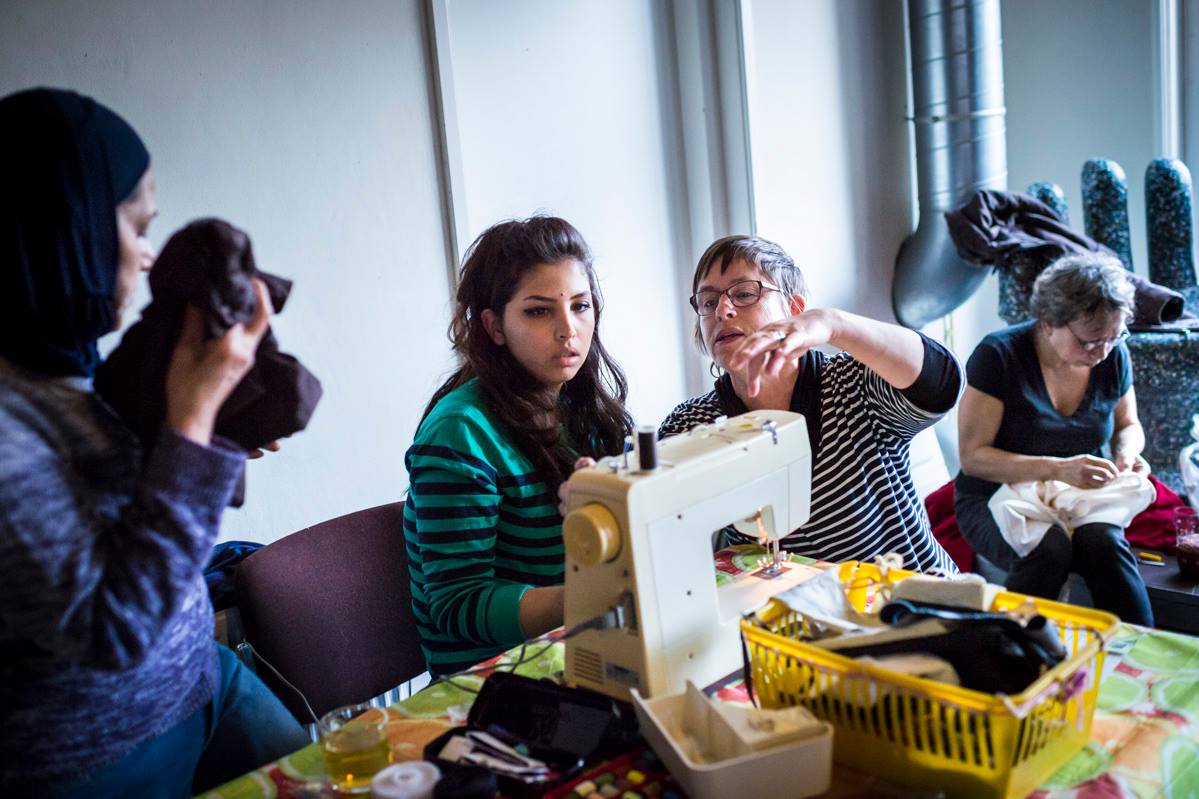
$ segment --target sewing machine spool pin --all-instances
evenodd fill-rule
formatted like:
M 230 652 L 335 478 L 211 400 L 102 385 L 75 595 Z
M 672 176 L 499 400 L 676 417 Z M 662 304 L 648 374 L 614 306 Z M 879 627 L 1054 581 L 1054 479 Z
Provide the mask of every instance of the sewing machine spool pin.
M 640 425 L 636 428 L 638 459 L 638 464 L 640 472 L 650 472 L 657 468 L 658 464 L 657 441 L 657 430 L 651 425 Z

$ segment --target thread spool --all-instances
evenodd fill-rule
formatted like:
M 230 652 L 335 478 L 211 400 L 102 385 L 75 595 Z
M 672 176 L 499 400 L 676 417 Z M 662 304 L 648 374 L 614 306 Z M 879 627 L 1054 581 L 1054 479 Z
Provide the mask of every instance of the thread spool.
M 435 787 L 441 775 L 437 766 L 429 762 L 417 761 L 393 764 L 383 769 L 373 778 L 371 786 L 372 796 L 378 799 L 432 799 Z
M 636 429 L 639 470 L 644 472 L 651 471 L 657 468 L 657 440 L 656 429 L 651 425 L 639 425 Z

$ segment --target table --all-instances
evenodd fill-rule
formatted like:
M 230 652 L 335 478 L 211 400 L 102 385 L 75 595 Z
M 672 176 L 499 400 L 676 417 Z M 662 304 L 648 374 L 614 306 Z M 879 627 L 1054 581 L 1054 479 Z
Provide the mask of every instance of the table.
M 1107 654 L 1090 744 L 1063 767 L 1033 796 L 1037 799 L 1135 799 L 1199 797 L 1199 638 L 1122 624 Z M 463 719 L 477 689 L 491 671 L 522 660 L 514 671 L 527 676 L 560 678 L 564 668 L 565 648 L 560 631 L 528 644 L 522 657 L 520 646 L 485 663 L 474 673 L 434 684 L 388 708 L 390 741 L 396 761 L 420 759 L 424 745 Z M 332 795 L 321 791 L 323 769 L 318 745 L 313 744 L 203 795 L 204 799 L 309 799 Z M 850 775 L 838 769 L 831 797 L 923 796 Z M 752 547 L 734 547 L 717 554 L 717 582 L 731 581 L 755 565 L 762 552 Z M 720 698 L 736 700 L 742 697 L 731 691 Z M 792 557 L 796 562 L 813 563 L 807 558 Z
M 1193 635 L 1199 635 L 1199 582 L 1183 578 L 1179 573 L 1175 556 L 1164 552 L 1153 552 L 1160 558 L 1161 566 L 1153 565 L 1140 558 L 1141 547 L 1133 547 L 1138 556 L 1138 569 L 1146 585 L 1156 626 Z

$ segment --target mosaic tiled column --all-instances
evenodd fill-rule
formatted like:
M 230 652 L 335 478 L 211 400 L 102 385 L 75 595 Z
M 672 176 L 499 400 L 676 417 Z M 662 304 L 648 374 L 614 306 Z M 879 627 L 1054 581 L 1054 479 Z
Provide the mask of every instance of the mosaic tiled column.
M 1145 181 L 1149 268 L 1149 279 L 1161 285 L 1177 289 L 1196 287 L 1193 248 L 1192 204 L 1192 185 L 1190 173 L 1185 164 L 1176 159 L 1158 158 L 1151 162 L 1146 171 Z
M 1146 435 L 1145 457 L 1152 464 L 1159 479 L 1176 490 L 1182 489 L 1177 467 L 1178 452 L 1191 441 L 1189 431 L 1191 414 L 1199 412 L 1199 337 L 1185 332 L 1136 332 L 1127 341 L 1132 360 L 1139 416 Z M 1180 160 L 1162 158 L 1152 161 L 1146 171 L 1145 188 L 1149 273 L 1151 281 L 1180 291 L 1186 297 L 1187 307 L 1193 311 L 1198 292 L 1194 267 L 1191 177 L 1187 168 Z
M 1091 159 L 1084 164 L 1081 177 L 1085 232 L 1089 237 L 1113 250 L 1129 270 L 1134 269 L 1130 241 L 1126 178 L 1123 170 L 1118 163 L 1107 159 Z
M 1179 492 L 1182 488 L 1178 470 L 1178 456 L 1181 448 L 1191 443 L 1190 428 L 1192 414 L 1199 413 L 1199 338 L 1185 333 L 1167 332 L 1135 332 L 1126 341 L 1131 356 L 1139 418 L 1146 437 L 1146 447 L 1143 453 L 1160 480 Z
M 1069 224 L 1067 200 L 1063 191 L 1057 184 L 1047 181 L 1036 181 L 1029 185 L 1027 193 L 1037 200 L 1051 207 L 1065 224 Z
M 1020 252 L 1013 252 L 1006 259 L 1006 267 L 998 270 L 998 315 L 1009 324 L 1015 324 L 1029 319 L 1029 303 L 1032 281 L 1028 276 L 1030 272 L 1041 269 L 1044 265 L 1039 258 Z

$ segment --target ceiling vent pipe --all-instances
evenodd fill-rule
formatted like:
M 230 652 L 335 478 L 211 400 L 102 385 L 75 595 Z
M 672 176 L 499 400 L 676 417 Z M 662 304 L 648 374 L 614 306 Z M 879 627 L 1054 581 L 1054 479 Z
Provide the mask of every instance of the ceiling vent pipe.
M 979 189 L 1005 189 L 1007 181 L 1000 0 L 907 0 L 918 194 L 920 218 L 916 231 L 904 241 L 897 258 L 892 296 L 895 315 L 902 325 L 917 329 L 955 309 L 976 290 L 988 271 L 960 260 L 949 236 L 943 213 L 960 206 Z

